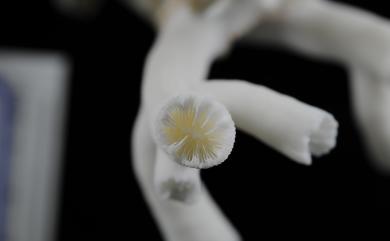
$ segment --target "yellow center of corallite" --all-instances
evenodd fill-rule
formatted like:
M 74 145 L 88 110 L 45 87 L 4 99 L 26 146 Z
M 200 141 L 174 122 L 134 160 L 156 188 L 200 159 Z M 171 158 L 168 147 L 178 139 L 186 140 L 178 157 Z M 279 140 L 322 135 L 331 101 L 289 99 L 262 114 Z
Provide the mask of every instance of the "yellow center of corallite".
M 206 110 L 196 112 L 195 106 L 188 106 L 186 107 L 177 107 L 169 111 L 169 124 L 164 127 L 163 131 L 167 141 L 171 144 L 179 144 L 175 154 L 179 157 L 190 161 L 196 158 L 200 161 L 204 161 L 210 158 L 216 158 L 216 149 L 220 146 L 218 141 L 220 134 L 215 129 L 215 120 L 211 119 Z

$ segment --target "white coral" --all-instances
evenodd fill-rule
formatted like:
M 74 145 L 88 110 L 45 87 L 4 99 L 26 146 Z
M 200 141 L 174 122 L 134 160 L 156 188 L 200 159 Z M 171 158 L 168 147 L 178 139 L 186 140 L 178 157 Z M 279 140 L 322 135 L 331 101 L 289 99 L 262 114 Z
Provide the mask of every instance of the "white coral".
M 162 5 L 163 13 L 160 17 L 160 28 L 158 37 L 148 56 L 145 66 L 142 90 L 142 105 L 133 137 L 135 170 L 147 198 L 167 240 L 200 240 L 229 241 L 240 240 L 239 235 L 219 210 L 200 181 L 199 168 L 205 168 L 217 165 L 227 158 L 234 144 L 235 129 L 233 121 L 241 129 L 251 134 L 292 159 L 303 164 L 311 164 L 311 155 L 321 155 L 330 151 L 335 145 L 338 125 L 331 114 L 264 87 L 241 81 L 205 81 L 212 62 L 229 48 L 233 40 L 243 35 L 258 23 L 259 19 L 270 11 L 270 5 L 266 8 L 254 0 L 236 1 L 218 1 L 201 14 L 192 12 L 185 1 L 171 0 Z M 154 160 L 148 160 L 152 155 L 144 149 L 155 152 Z

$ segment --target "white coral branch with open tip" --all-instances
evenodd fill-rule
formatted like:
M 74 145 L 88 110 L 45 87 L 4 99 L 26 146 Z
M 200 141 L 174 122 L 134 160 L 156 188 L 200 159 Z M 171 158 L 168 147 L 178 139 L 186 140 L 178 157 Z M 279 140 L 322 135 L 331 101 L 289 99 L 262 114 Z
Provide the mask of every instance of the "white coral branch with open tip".
M 200 92 L 209 94 L 225 105 L 230 112 L 238 128 L 254 136 L 258 139 L 295 161 L 302 164 L 310 165 L 312 162 L 311 155 L 320 156 L 329 152 L 336 144 L 337 129 L 338 125 L 332 115 L 320 109 L 303 103 L 294 98 L 278 93 L 268 88 L 244 81 L 231 80 L 227 81 L 213 80 L 213 81 L 201 83 L 196 87 Z

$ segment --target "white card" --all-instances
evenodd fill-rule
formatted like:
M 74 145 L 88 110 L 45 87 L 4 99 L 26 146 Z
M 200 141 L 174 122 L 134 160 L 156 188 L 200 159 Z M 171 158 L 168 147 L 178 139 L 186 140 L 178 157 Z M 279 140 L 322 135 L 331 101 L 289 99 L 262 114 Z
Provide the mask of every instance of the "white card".
M 66 100 L 66 91 L 69 68 L 66 59 L 59 54 L 21 51 L 0 51 L 0 169 L 0 226 L 0 240 L 11 241 L 46 241 L 53 240 L 55 234 L 57 201 L 62 152 L 63 132 Z

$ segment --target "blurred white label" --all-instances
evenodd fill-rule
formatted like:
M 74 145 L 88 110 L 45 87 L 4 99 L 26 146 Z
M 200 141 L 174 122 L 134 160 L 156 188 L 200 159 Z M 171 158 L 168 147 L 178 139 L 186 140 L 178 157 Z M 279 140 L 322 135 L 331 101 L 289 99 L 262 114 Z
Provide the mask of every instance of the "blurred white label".
M 46 241 L 53 240 L 55 231 L 56 211 L 56 202 L 59 185 L 59 181 L 62 138 L 65 109 L 65 93 L 68 74 L 68 65 L 66 61 L 61 55 L 47 53 L 12 51 L 0 51 L 0 202 L 0 241 Z

